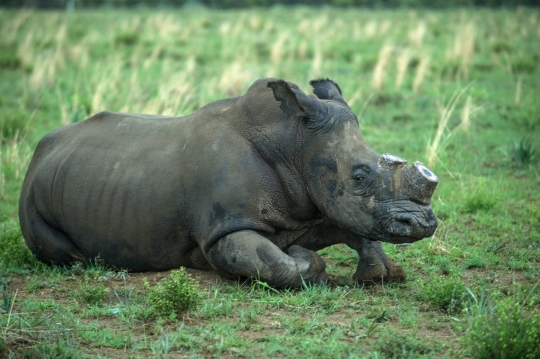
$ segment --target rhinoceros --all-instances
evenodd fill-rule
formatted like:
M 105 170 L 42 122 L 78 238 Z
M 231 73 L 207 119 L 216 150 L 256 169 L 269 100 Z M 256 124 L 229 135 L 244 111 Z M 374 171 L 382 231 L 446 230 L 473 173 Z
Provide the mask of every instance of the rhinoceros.
M 343 242 L 359 253 L 359 265 L 353 277 L 359 283 L 400 280 L 406 276 L 403 269 L 391 261 L 382 250 L 381 242 L 410 243 L 432 235 L 438 225 L 429 203 L 439 179 L 419 161 L 410 166 L 400 157 L 388 154 L 377 155 L 363 139 L 357 118 L 343 98 L 340 87 L 328 78 L 310 81 L 315 93 L 308 96 L 293 83 L 275 79 L 262 79 L 254 82 L 243 96 L 215 101 L 186 116 L 180 117 L 101 112 L 82 122 L 62 127 L 45 136 L 37 146 L 25 178 L 20 199 L 20 223 L 26 243 L 39 260 L 53 264 L 84 262 L 99 256 L 106 264 L 134 271 L 160 271 L 183 267 L 216 271 L 222 276 L 234 278 L 256 278 L 276 287 L 293 287 L 326 281 L 325 262 L 315 251 Z

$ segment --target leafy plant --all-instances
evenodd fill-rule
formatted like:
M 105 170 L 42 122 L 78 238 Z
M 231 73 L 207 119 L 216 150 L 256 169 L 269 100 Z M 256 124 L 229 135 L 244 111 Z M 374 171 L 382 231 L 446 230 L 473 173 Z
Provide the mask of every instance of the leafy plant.
M 425 301 L 429 303 L 436 308 L 450 314 L 458 313 L 462 308 L 462 304 L 466 291 L 464 283 L 454 278 L 441 276 L 432 277 L 428 282 L 418 281 L 420 288 L 419 292 L 417 294 L 418 299 Z
M 198 289 L 198 282 L 187 273 L 184 268 L 171 271 L 170 277 L 163 279 L 154 287 L 150 287 L 149 283 L 145 278 L 144 283 L 145 287 L 149 290 L 148 297 L 149 302 L 153 307 L 158 316 L 174 318 L 188 311 L 196 309 L 202 300 L 202 296 Z
M 470 304 L 467 310 L 467 327 L 462 342 L 467 353 L 475 359 L 489 358 L 493 359 L 536 358 L 540 357 L 540 313 L 529 304 L 524 304 L 509 296 L 495 304 L 488 303 L 484 300 Z
M 534 161 L 536 153 L 535 148 L 531 145 L 529 141 L 522 139 L 518 144 L 515 140 L 509 150 L 510 157 L 514 165 L 521 167 L 527 166 L 531 165 Z

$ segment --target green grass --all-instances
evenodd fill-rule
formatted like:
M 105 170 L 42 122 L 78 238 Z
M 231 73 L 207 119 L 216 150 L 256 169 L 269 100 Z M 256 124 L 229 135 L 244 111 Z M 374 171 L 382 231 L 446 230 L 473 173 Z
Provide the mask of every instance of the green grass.
M 534 9 L 500 10 L 374 10 L 287 8 L 277 7 L 269 10 L 211 11 L 202 9 L 155 11 L 19 12 L 0 10 L 0 281 L 0 356 L 25 357 L 213 357 L 363 357 L 368 358 L 489 357 L 506 343 L 523 356 L 539 354 L 519 350 L 525 347 L 535 348 L 538 333 L 526 330 L 538 321 L 536 314 L 540 308 L 540 175 L 538 153 L 540 148 L 539 57 L 539 11 Z M 275 290 L 262 283 L 231 283 L 209 273 L 191 272 L 198 280 L 202 300 L 196 309 L 157 317 L 144 276 L 152 288 L 171 273 L 134 274 L 105 268 L 98 258 L 88 266 L 50 267 L 36 261 L 24 244 L 17 217 L 20 188 L 35 145 L 46 133 L 102 110 L 179 115 L 188 114 L 211 101 L 244 93 L 253 80 L 269 76 L 287 79 L 309 92 L 308 80 L 326 76 L 336 81 L 358 118 L 365 138 L 374 150 L 424 162 L 441 178 L 432 203 L 441 225 L 433 237 L 408 246 L 383 245 L 389 256 L 405 268 L 409 279 L 404 283 L 360 288 L 351 281 L 359 257 L 344 244 L 319 251 L 328 263 L 329 284 L 294 290 Z M 519 336 L 520 341 L 510 343 L 511 337 Z M 493 331 L 480 331 L 488 325 Z

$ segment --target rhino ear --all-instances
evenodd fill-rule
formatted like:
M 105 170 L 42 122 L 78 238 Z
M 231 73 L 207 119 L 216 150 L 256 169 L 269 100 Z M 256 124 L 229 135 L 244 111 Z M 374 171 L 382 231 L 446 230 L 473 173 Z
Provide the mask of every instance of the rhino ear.
M 281 103 L 280 108 L 286 113 L 300 117 L 310 117 L 317 113 L 317 109 L 320 105 L 318 101 L 309 97 L 299 90 L 293 89 L 283 80 L 277 80 L 273 81 L 269 81 L 267 86 L 273 90 L 274 98 Z
M 311 80 L 310 83 L 314 89 L 315 95 L 320 99 L 326 99 L 339 101 L 345 103 L 342 97 L 342 93 L 340 87 L 330 79 L 317 79 L 315 80 Z

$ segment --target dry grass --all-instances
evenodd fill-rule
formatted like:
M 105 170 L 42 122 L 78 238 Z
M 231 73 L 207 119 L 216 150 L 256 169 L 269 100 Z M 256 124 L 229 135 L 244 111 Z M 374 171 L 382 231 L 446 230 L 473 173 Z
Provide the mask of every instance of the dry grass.
M 426 21 L 420 21 L 417 27 L 410 30 L 409 33 L 409 40 L 411 44 L 417 48 L 421 48 L 422 47 L 424 43 L 424 39 L 427 31 L 427 26 L 425 22 Z
M 11 139 L 0 139 L 0 199 L 4 200 L 6 197 L 6 192 L 8 189 L 8 182 L 22 182 L 33 153 L 33 149 L 29 144 L 26 138 L 17 133 Z
M 514 102 L 517 107 L 519 107 L 521 103 L 522 82 L 522 76 L 519 76 L 516 83 L 516 88 L 515 93 Z
M 425 56 L 421 56 L 416 72 L 413 83 L 413 90 L 416 94 L 420 91 L 422 84 L 424 80 L 428 74 L 430 66 L 431 57 L 428 55 L 423 55 Z
M 436 131 L 434 136 L 430 143 L 428 143 L 427 150 L 428 167 L 433 168 L 439 160 L 439 154 L 449 142 L 451 138 L 455 133 L 455 129 L 450 131 L 448 128 L 448 123 L 452 114 L 466 91 L 467 86 L 460 91 L 456 91 L 445 106 L 441 108 L 440 115 Z M 448 134 L 443 138 L 444 133 Z
M 380 49 L 378 59 L 374 69 L 372 78 L 371 87 L 374 91 L 379 91 L 383 88 L 387 75 L 387 73 L 393 49 L 393 45 L 386 43 Z
M 452 48 L 447 50 L 447 59 L 458 61 L 460 65 L 457 76 L 465 79 L 469 79 L 469 69 L 474 55 L 476 31 L 473 22 L 468 22 L 467 24 L 459 26 L 456 32 Z
M 396 81 L 395 85 L 397 90 L 400 90 L 401 87 L 405 78 L 405 77 L 410 60 L 410 53 L 409 49 L 404 49 L 400 51 L 396 61 L 397 66 Z

